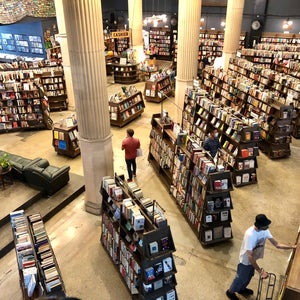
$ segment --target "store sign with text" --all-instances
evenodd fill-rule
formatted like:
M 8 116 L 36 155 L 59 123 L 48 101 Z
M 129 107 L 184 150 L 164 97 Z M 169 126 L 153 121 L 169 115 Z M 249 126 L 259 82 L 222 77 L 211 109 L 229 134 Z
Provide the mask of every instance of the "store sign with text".
M 129 31 L 118 31 L 110 33 L 112 34 L 112 38 L 129 38 L 130 36 Z

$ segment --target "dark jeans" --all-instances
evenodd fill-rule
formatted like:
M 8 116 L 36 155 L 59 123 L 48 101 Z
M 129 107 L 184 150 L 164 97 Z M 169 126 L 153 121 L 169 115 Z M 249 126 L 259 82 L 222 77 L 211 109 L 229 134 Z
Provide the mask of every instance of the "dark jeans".
M 254 267 L 251 265 L 246 265 L 239 263 L 237 267 L 237 272 L 235 277 L 229 289 L 229 291 L 233 293 L 235 292 L 239 292 L 245 289 L 248 285 L 250 281 L 254 275 Z
M 136 160 L 135 158 L 133 159 L 125 159 L 127 167 L 128 175 L 129 179 L 132 180 L 133 175 L 137 174 L 136 173 Z

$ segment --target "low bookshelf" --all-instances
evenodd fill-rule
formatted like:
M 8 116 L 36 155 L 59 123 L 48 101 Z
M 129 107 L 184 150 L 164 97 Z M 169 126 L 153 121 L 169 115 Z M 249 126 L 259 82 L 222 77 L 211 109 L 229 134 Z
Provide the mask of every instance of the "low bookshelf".
M 78 136 L 78 127 L 77 125 L 73 125 L 69 126 L 65 125 L 61 126 L 59 123 L 55 123 L 52 131 L 52 135 L 53 139 L 52 144 L 56 152 L 59 154 L 65 155 L 71 157 L 75 157 L 80 154 L 80 150 Z
M 135 86 L 126 87 L 122 87 L 122 92 L 116 93 L 110 96 L 109 102 L 110 124 L 116 126 L 122 127 L 138 117 L 141 116 L 144 111 L 145 105 L 142 93 L 135 88 Z
M 10 215 L 16 255 L 20 279 L 20 286 L 22 291 L 23 299 L 25 300 L 42 299 L 39 297 L 48 297 L 57 299 L 57 297 L 66 297 L 66 293 L 64 284 L 58 264 L 48 236 L 45 227 L 42 217 L 39 213 L 29 215 L 25 215 L 24 210 L 19 210 L 11 213 Z

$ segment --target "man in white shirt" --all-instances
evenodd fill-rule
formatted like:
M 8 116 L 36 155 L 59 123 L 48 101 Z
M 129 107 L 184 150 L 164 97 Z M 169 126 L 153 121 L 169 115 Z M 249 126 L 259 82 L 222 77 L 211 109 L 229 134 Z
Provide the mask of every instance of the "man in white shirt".
M 271 222 L 264 214 L 258 214 L 255 219 L 254 225 L 247 229 L 244 236 L 240 251 L 239 262 L 236 275 L 230 287 L 226 292 L 227 297 L 230 299 L 236 300 L 240 299 L 236 296 L 236 292 L 240 294 L 249 295 L 253 294 L 253 290 L 246 288 L 254 275 L 255 270 L 259 273 L 262 278 L 268 278 L 268 273 L 258 266 L 257 261 L 259 259 L 264 257 L 264 253 L 265 242 L 267 238 L 276 248 L 281 249 L 296 249 L 296 245 L 292 246 L 287 245 L 279 243 L 274 239 L 268 228 Z

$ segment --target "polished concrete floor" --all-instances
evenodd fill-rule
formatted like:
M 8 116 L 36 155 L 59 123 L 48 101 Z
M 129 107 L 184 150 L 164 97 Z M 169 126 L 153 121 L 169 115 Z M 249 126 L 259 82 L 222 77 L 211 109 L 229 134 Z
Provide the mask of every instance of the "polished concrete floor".
M 176 248 L 174 255 L 177 272 L 177 291 L 179 299 L 190 300 L 198 299 L 213 300 L 226 299 L 225 293 L 234 276 L 240 247 L 244 231 L 252 224 L 256 214 L 264 213 L 272 220 L 271 231 L 278 241 L 294 244 L 299 226 L 300 204 L 299 200 L 300 190 L 299 180 L 300 170 L 300 140 L 292 140 L 292 154 L 288 159 L 272 160 L 261 153 L 258 159 L 258 184 L 235 189 L 232 194 L 234 208 L 232 212 L 232 228 L 234 238 L 229 242 L 215 245 L 208 248 L 203 248 L 181 214 L 175 203 L 147 160 L 151 117 L 153 113 L 160 113 L 161 104 L 147 102 L 144 114 L 123 128 L 112 127 L 114 154 L 114 164 L 115 172 L 127 175 L 123 152 L 121 150 L 121 141 L 125 137 L 127 128 L 134 127 L 136 137 L 140 138 L 144 156 L 138 159 L 137 181 L 145 195 L 157 200 L 165 210 L 170 225 Z M 123 299 L 130 299 L 129 293 L 122 282 L 117 271 L 99 242 L 100 234 L 101 217 L 87 213 L 84 208 L 85 194 L 84 193 L 46 223 L 46 228 L 52 244 L 64 281 L 68 296 L 74 296 L 85 300 L 108 299 L 116 300 Z M 56 154 L 51 144 L 52 140 L 51 131 L 35 131 L 3 134 L 0 137 L 0 149 L 5 150 L 31 158 L 39 156 L 48 159 L 52 165 L 62 166 L 66 164 L 71 166 L 71 172 L 84 175 L 80 156 L 73 159 Z M 14 250 L 0 260 L 0 300 L 22 300 L 19 284 L 19 278 Z M 287 266 L 290 251 L 278 250 L 267 242 L 265 257 L 259 264 L 267 271 L 274 272 L 277 276 L 276 294 L 273 299 L 277 299 L 277 294 Z M 178 110 L 171 99 L 166 99 L 163 105 L 172 117 Z M 57 121 L 73 113 L 68 111 L 52 113 L 52 118 Z M 121 85 L 108 83 L 108 95 L 121 90 Z M 256 273 L 249 287 L 257 291 L 258 277 Z M 139 90 L 143 91 L 145 83 L 141 82 L 135 85 Z M 2 202 L 14 200 L 12 199 L 2 199 L 0 190 L 0 208 Z M 247 299 L 255 299 L 254 295 Z

